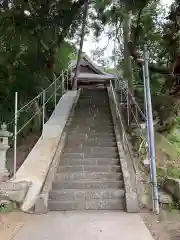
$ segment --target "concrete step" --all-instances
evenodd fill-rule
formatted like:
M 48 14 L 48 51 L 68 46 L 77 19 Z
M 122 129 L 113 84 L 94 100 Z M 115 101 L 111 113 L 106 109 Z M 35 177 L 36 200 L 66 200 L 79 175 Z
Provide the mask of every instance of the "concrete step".
M 68 180 L 72 180 L 70 181 L 77 180 L 96 180 L 121 180 L 122 178 L 122 173 L 103 172 L 95 172 L 91 173 L 81 172 L 75 172 L 71 173 L 57 173 L 55 177 L 55 181 L 58 180 L 56 181 L 63 180 L 61 181 Z
M 66 173 L 71 172 L 69 173 L 78 172 L 84 172 L 82 173 L 87 172 L 87 173 L 100 172 L 108 172 L 119 173 L 121 170 L 120 166 L 102 165 L 91 165 L 91 166 L 86 165 L 82 165 L 70 166 L 72 165 L 66 166 L 62 166 L 60 165 L 57 172 L 60 173 Z
M 67 181 L 63 181 L 59 180 L 61 181 L 54 181 L 52 185 L 52 189 L 103 189 L 112 188 L 116 188 L 120 189 L 124 187 L 124 185 L 123 180 L 87 180 L 81 180 Z
M 96 144 L 93 144 L 93 146 L 89 146 L 85 147 L 85 146 L 77 148 L 78 147 L 71 147 L 71 148 L 67 146 L 63 150 L 64 153 L 111 153 L 113 154 L 117 152 L 117 147 L 108 147 L 110 146 L 104 147 L 96 147 Z
M 125 194 L 125 191 L 122 189 L 81 189 L 62 189 L 60 190 L 54 190 L 50 191 L 49 195 L 49 199 L 53 200 L 54 201 L 63 201 L 68 200 L 66 201 L 79 200 L 85 200 L 104 199 L 117 199 L 124 198 Z
M 60 166 L 65 166 L 69 165 L 73 166 L 80 165 L 112 165 L 110 166 L 119 165 L 120 163 L 120 162 L 118 158 L 113 159 L 111 158 L 95 158 L 79 159 L 74 159 L 68 158 L 70 159 L 66 158 L 68 159 L 61 159 L 60 164 Z
M 76 210 L 124 210 L 125 208 L 124 200 L 122 199 L 106 199 L 100 200 L 102 199 L 98 199 L 94 200 L 84 200 L 66 201 L 55 201 L 49 200 L 48 202 L 48 206 L 49 210 L 53 211 L 57 211 Z
M 80 153 L 81 152 L 77 153 L 78 152 L 72 153 L 63 153 L 62 158 L 80 159 L 89 158 L 117 158 L 119 157 L 118 152 L 113 151 L 115 152 L 83 152 L 83 151 Z

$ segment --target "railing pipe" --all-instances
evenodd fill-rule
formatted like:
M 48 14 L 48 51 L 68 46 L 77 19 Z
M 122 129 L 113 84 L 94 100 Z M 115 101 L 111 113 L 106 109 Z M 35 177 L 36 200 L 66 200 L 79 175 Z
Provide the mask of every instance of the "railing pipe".
M 45 107 L 46 97 L 46 93 L 44 89 L 43 91 L 43 97 L 42 110 L 42 126 L 43 124 L 42 129 L 43 129 L 42 131 L 43 133 L 45 122 Z
M 54 83 L 54 102 L 55 108 L 56 110 L 57 100 L 57 78 Z M 55 112 L 55 111 L 54 110 L 54 112 Z
M 15 105 L 14 120 L 14 158 L 13 171 L 14 177 L 16 176 L 17 160 L 17 132 L 18 116 L 18 94 L 19 93 L 15 92 Z
M 62 96 L 64 93 L 64 70 L 62 73 L 62 80 L 61 84 Z
M 149 58 L 149 54 L 147 50 L 147 46 L 145 46 L 144 55 L 144 61 L 145 81 L 145 86 L 144 84 L 145 92 L 145 99 L 147 111 L 148 130 L 149 134 L 149 147 L 150 151 L 151 171 L 152 182 L 153 200 L 153 211 L 155 214 L 159 214 L 159 208 L 158 189 L 156 171 L 156 162 L 155 143 L 154 129 L 153 122 L 152 108 L 151 97 L 150 89 L 149 74 L 149 68 L 148 64 Z

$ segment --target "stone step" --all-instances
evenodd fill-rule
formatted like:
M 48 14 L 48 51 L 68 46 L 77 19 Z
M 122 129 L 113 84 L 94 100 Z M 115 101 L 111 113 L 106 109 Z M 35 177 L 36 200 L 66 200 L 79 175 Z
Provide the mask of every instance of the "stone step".
M 96 105 L 97 104 L 101 102 L 99 101 L 95 101 L 98 100 L 102 100 L 104 102 L 105 100 L 105 102 L 109 100 L 106 94 L 108 93 L 103 93 L 103 94 L 99 92 L 100 93 L 91 94 L 93 95 L 89 94 L 91 95 L 88 94 L 80 95 L 80 99 L 79 97 L 80 101 L 84 102 L 82 101 L 89 101 L 87 100 L 92 101 L 94 101 Z
M 125 208 L 125 204 L 123 199 L 106 199 L 100 200 L 102 199 L 97 199 L 95 200 L 84 200 L 66 201 L 55 201 L 49 200 L 48 203 L 48 209 L 52 211 L 58 211 L 75 210 L 124 210 Z
M 91 138 L 115 138 L 115 136 L 114 132 L 110 133 L 102 132 L 99 133 L 95 132 L 96 133 L 92 132 L 84 133 L 80 133 L 69 131 L 68 136 L 69 137 L 73 136 L 71 135 L 76 135 L 77 137 L 78 139 L 78 137 Z
M 109 107 L 109 100 L 105 98 L 99 100 L 98 98 L 93 98 L 95 99 L 89 98 L 79 98 L 79 103 L 78 101 L 77 107 L 80 106 L 88 106 L 98 108 L 98 107 L 102 107 L 106 109 Z
M 89 136 L 95 136 L 93 135 L 97 136 L 101 136 L 100 137 L 104 134 L 112 136 L 114 136 L 114 132 L 115 131 L 106 129 L 100 130 L 102 129 L 94 130 L 82 129 L 84 128 L 80 129 L 69 129 L 69 133 L 72 134 L 87 134 Z
M 108 101 L 100 104 L 98 106 L 95 102 L 91 101 L 85 101 L 83 102 L 82 102 L 78 104 L 77 105 L 75 111 L 76 109 L 76 113 L 80 113 L 84 110 L 86 112 L 110 112 L 109 103 Z M 104 105 L 108 104 L 107 105 L 107 106 Z
M 113 126 L 103 125 L 100 126 L 100 124 L 96 125 L 93 126 L 93 124 L 89 125 L 91 124 L 83 124 L 80 126 L 76 124 L 71 124 L 69 128 L 69 131 L 75 130 L 90 131 L 109 132 L 114 132 L 114 128 Z
M 103 107 L 99 108 L 88 107 L 87 106 L 83 108 L 81 106 L 80 108 L 75 110 L 75 118 L 79 116 L 84 116 L 83 114 L 85 113 L 92 116 L 92 117 L 96 118 L 101 116 L 102 115 L 106 116 L 108 120 L 109 118 L 110 120 L 111 113 L 110 109 L 103 109 L 101 108 Z M 86 114 L 86 118 L 87 120 L 87 116 Z
M 100 95 L 101 100 L 103 98 L 107 99 L 107 92 L 106 91 L 102 92 L 104 91 L 98 91 L 92 90 L 88 92 L 84 92 L 84 91 L 83 89 L 80 95 L 81 98 L 89 98 L 93 96 L 95 97 L 99 97 Z
M 80 124 L 82 125 L 76 124 L 71 124 L 70 129 L 71 130 L 80 130 L 78 129 L 83 130 L 81 129 L 86 130 L 98 130 L 96 131 L 100 130 L 107 131 L 107 130 L 109 131 L 113 131 L 114 129 L 115 128 L 111 125 L 105 124 L 107 125 L 103 124 L 93 124 L 93 121 L 92 123 L 87 125 L 83 124 L 84 125 Z
M 96 115 L 100 114 L 110 114 L 111 112 L 109 108 L 110 107 L 105 108 L 102 106 L 95 107 L 94 108 L 93 103 L 91 103 L 87 104 L 89 103 L 85 104 L 83 107 L 82 105 L 78 107 L 76 107 L 75 112 L 75 116 L 79 114 L 83 114 L 83 112 L 89 113 L 96 116 Z M 108 118 L 109 115 L 107 115 Z
M 73 121 L 78 123 L 81 122 L 79 123 L 83 122 L 84 119 L 84 122 L 88 122 L 87 123 L 92 121 L 96 123 L 100 123 L 98 122 L 100 121 L 105 124 L 110 124 L 114 123 L 112 121 L 111 112 L 109 115 L 109 112 L 106 116 L 106 118 L 101 118 L 101 113 L 98 114 L 97 112 L 96 115 L 91 118 L 85 117 L 82 118 L 83 114 L 83 111 L 81 114 L 75 113 L 73 117 Z
M 75 159 L 67 158 L 65 159 L 61 159 L 60 162 L 60 166 L 65 166 L 69 165 L 73 166 L 80 165 L 112 165 L 110 166 L 119 165 L 120 163 L 120 162 L 118 158 L 113 159 L 111 158 L 93 158 L 79 159 Z
M 98 131 L 100 128 L 100 130 L 105 132 L 106 128 L 109 131 L 113 131 L 114 133 L 114 126 L 106 124 L 102 124 L 98 123 L 98 124 L 93 122 L 89 123 L 83 123 L 81 124 L 77 123 L 73 123 L 73 121 L 70 125 L 69 129 L 72 130 L 76 130 L 80 129 L 87 130 L 94 130 Z
M 108 147 L 110 146 L 104 147 L 96 147 L 96 144 L 93 144 L 93 146 L 89 146 L 85 147 L 85 146 L 77 148 L 78 147 L 71 147 L 71 148 L 67 146 L 63 150 L 64 153 L 113 153 L 111 154 L 117 153 L 117 147 Z
M 87 122 L 86 126 L 87 125 L 91 124 L 92 123 L 100 124 L 101 120 L 105 119 L 107 121 L 101 122 L 104 124 L 111 125 L 112 123 L 111 113 L 105 113 L 107 114 L 100 113 L 95 115 L 93 114 L 89 114 L 89 113 L 84 111 L 80 114 L 75 115 L 72 121 L 73 122 L 79 124 L 77 123 L 82 124 L 86 125 L 85 124 L 81 121 L 87 121 Z M 83 116 L 86 115 L 86 118 Z
M 94 94 L 90 96 L 81 95 L 79 98 L 79 103 L 90 102 L 94 103 L 97 107 L 99 103 L 100 104 L 101 104 L 109 102 L 109 99 L 107 98 L 108 97 L 100 94 L 97 94 L 100 96 L 98 96 Z
M 119 157 L 118 152 L 91 152 L 84 152 L 82 151 L 81 153 L 76 152 L 72 153 L 64 153 L 62 154 L 62 158 L 80 159 L 89 158 L 117 158 Z
M 91 129 L 96 128 L 96 129 L 101 128 L 102 130 L 102 128 L 106 129 L 107 128 L 109 130 L 113 130 L 114 128 L 114 126 L 110 124 L 106 123 L 97 123 L 92 120 L 91 122 L 77 123 L 79 122 L 71 122 L 70 129 L 74 129 L 72 128 L 76 129 L 81 128 Z
M 81 141 L 83 142 L 84 141 L 93 141 L 97 143 L 98 142 L 116 142 L 116 138 L 115 135 L 110 137 L 106 136 L 100 137 L 102 136 L 90 136 L 86 134 L 77 134 L 73 133 L 75 134 L 68 134 L 66 141 L 66 143 L 71 142 L 77 142 L 77 143 Z
M 87 93 L 81 92 L 80 97 L 80 98 L 85 99 L 86 98 L 90 98 L 94 97 L 102 99 L 108 99 L 107 96 L 107 92 L 103 91 L 105 92 L 99 92 L 101 91 L 97 92 L 85 92 Z
M 108 140 L 110 141 L 103 140 L 99 141 L 101 140 L 95 140 L 87 139 L 75 141 L 73 138 L 73 140 L 69 139 L 66 142 L 66 143 L 65 147 L 72 148 L 76 147 L 77 148 L 81 148 L 85 147 L 85 148 L 94 146 L 101 147 L 117 147 L 117 143 L 114 141 Z
M 70 146 L 87 145 L 87 147 L 93 144 L 98 147 L 107 147 L 105 146 L 113 147 L 117 146 L 115 135 L 114 137 L 107 138 L 107 137 L 100 138 L 96 137 L 90 137 L 83 135 L 85 136 L 77 136 L 77 138 L 75 133 L 74 135 L 68 136 L 67 137 L 65 143 L 65 147 Z
M 61 181 L 54 181 L 52 184 L 52 189 L 99 189 L 114 188 L 118 188 L 120 189 L 124 187 L 124 185 L 123 180 L 104 180 L 81 180 L 67 181 L 63 181 L 59 180 Z
M 85 110 L 90 109 L 94 109 L 103 110 L 101 111 L 106 110 L 110 110 L 109 105 L 109 101 L 105 99 L 104 100 L 100 100 L 99 102 L 99 99 L 97 103 L 96 101 L 98 100 L 94 99 L 95 100 L 89 99 L 78 99 L 81 100 L 77 103 L 76 108 L 76 109 L 81 110 L 81 107 L 85 108 Z
M 63 180 L 61 181 L 68 180 L 96 180 L 94 179 L 99 180 L 121 180 L 122 178 L 122 173 L 103 172 L 95 172 L 91 173 L 81 172 L 74 172 L 72 173 L 57 173 L 55 177 L 55 181 L 58 180 L 56 181 Z
M 96 102 L 91 100 L 92 99 L 78 99 L 81 100 L 77 103 L 76 108 L 76 109 L 81 111 L 82 108 L 86 109 L 84 110 L 93 109 L 97 109 L 102 111 L 106 111 L 110 110 L 109 105 L 109 103 L 105 98 L 103 102 L 103 100 L 99 101 L 99 103 Z
M 85 173 L 85 172 L 89 173 L 98 172 L 108 172 L 119 173 L 121 170 L 120 166 L 102 165 L 95 165 L 95 166 L 82 165 L 70 166 L 72 165 L 66 166 L 62 166 L 60 165 L 57 172 L 60 173 L 66 173 L 71 172 L 69 173 L 77 172 L 81 172 Z
M 81 119 L 92 120 L 96 120 L 105 119 L 107 121 L 111 121 L 112 124 L 112 122 L 111 113 L 109 112 L 105 112 L 99 111 L 97 112 L 93 111 L 91 112 L 87 111 L 84 111 L 80 112 L 76 112 L 74 116 L 74 120 L 80 119 L 83 120 Z M 104 118 L 101 117 L 103 116 Z M 85 116 L 87 117 L 84 117 Z
M 50 191 L 49 195 L 49 199 L 55 201 L 63 201 L 68 200 L 66 201 L 79 200 L 85 200 L 104 199 L 117 199 L 124 198 L 125 194 L 125 191 L 122 189 L 81 189 L 64 189 L 60 190 L 54 190 Z
M 94 122 L 99 123 L 100 119 L 102 122 L 102 123 L 107 124 L 105 123 L 109 124 L 112 124 L 112 120 L 111 113 L 108 113 L 104 114 L 100 112 L 92 115 L 91 117 L 87 116 L 89 117 L 82 117 L 84 116 L 83 113 L 83 112 L 86 112 L 84 111 L 81 113 L 75 113 L 75 115 L 73 117 L 73 121 L 75 122 L 79 122 L 81 123 L 84 119 L 84 121 L 89 122 L 92 120 Z M 102 114 L 106 116 L 106 118 L 101 118 L 101 116 Z

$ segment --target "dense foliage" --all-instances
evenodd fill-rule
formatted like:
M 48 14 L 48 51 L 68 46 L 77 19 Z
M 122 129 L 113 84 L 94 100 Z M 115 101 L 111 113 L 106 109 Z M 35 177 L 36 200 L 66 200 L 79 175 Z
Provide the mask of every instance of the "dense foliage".
M 7 120 L 13 111 L 14 92 L 18 91 L 20 95 L 20 102 L 26 102 L 38 93 L 52 81 L 54 72 L 59 73 L 62 69 L 67 67 L 70 55 L 76 49 L 67 41 L 71 39 L 79 41 L 82 20 L 83 18 L 83 7 L 86 0 L 63 0 L 59 1 L 49 0 L 45 2 L 41 0 L 37 1 L 33 0 L 24 1 L 20 0 L 14 1 L 8 0 L 0 1 L 0 68 L 1 72 L 0 79 L 0 110 L 3 114 L 0 119 Z M 132 67 L 133 82 L 142 83 L 142 76 L 141 65 L 137 60 L 142 57 L 143 44 L 146 43 L 150 51 L 150 69 L 154 109 L 159 120 L 159 124 L 162 131 L 169 129 L 173 124 L 173 118 L 178 112 L 178 103 L 180 86 L 179 81 L 180 68 L 179 61 L 179 35 L 180 25 L 179 20 L 180 2 L 175 0 L 170 9 L 163 8 L 158 0 L 130 0 L 126 1 L 112 0 L 90 0 L 89 5 L 87 24 L 88 25 L 87 32 L 92 30 L 97 38 L 103 31 L 105 26 L 109 26 L 109 32 L 108 34 L 110 41 L 117 39 L 118 47 L 114 54 L 118 60 L 122 69 L 123 65 L 122 54 L 128 44 L 129 52 L 133 58 Z M 130 9 L 131 11 L 130 15 L 131 22 L 128 31 L 130 37 L 129 41 L 123 42 L 123 29 L 125 20 Z
M 153 106 L 159 121 L 156 127 L 158 131 L 170 131 L 176 124 L 175 118 L 179 110 L 179 92 L 180 88 L 179 81 L 179 69 L 180 71 L 179 58 L 180 54 L 179 49 L 179 18 L 180 2 L 176 1 L 171 5 L 170 9 L 164 8 L 157 2 L 152 1 L 146 6 L 138 11 L 133 17 L 136 19 L 135 24 L 132 24 L 131 31 L 131 42 L 129 42 L 129 50 L 134 59 L 135 63 L 140 67 L 141 65 L 138 59 L 141 55 L 141 51 L 145 43 L 147 43 L 150 54 L 150 66 L 149 64 L 153 98 Z
M 67 67 L 69 55 L 75 50 L 65 39 L 67 36 L 71 37 L 77 28 L 78 21 L 80 21 L 82 16 L 81 9 L 85 1 L 81 0 L 75 2 L 73 1 L 36 1 L 32 0 L 24 1 L 20 0 L 12 1 L 5 0 L 0 3 L 0 71 L 0 110 L 2 114 L 0 119 L 8 121 L 10 117 L 12 118 L 14 95 L 15 91 L 18 91 L 20 97 L 19 101 L 24 103 L 36 95 L 44 88 L 48 86 L 52 80 L 53 76 L 53 72 L 60 72 L 60 70 Z
M 180 83 L 179 79 L 180 69 L 179 34 L 180 26 L 179 18 L 180 8 L 180 2 L 177 0 L 174 1 L 170 8 L 161 5 L 159 0 L 143 1 L 121 1 L 124 3 L 124 7 L 114 0 L 114 4 L 103 12 L 102 17 L 107 20 L 102 22 L 103 25 L 108 24 L 111 26 L 109 34 L 113 40 L 117 39 L 119 51 L 116 52 L 116 59 L 118 53 L 119 59 L 119 70 L 123 69 L 130 75 L 124 77 L 128 78 L 128 83 L 143 84 L 142 69 L 142 61 L 144 45 L 145 43 L 148 47 L 150 64 L 149 65 L 153 105 L 154 111 L 154 116 L 158 119 L 156 127 L 156 130 L 165 132 L 170 131 L 176 123 L 175 118 L 179 111 L 179 101 Z M 143 97 L 134 89 L 134 94 L 141 98 Z M 133 58 L 132 62 L 129 55 Z M 128 12 L 129 9 L 133 11 Z M 129 51 L 127 52 L 127 47 Z

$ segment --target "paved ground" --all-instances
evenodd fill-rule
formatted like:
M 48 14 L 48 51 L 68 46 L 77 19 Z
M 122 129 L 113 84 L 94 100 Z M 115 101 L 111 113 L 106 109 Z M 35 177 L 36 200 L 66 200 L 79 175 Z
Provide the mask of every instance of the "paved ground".
M 132 240 L 136 239 L 141 240 L 153 240 L 152 236 L 141 219 L 140 215 L 136 214 L 129 214 L 122 212 L 118 211 L 86 211 L 82 212 L 74 211 L 69 212 L 51 212 L 46 215 L 41 215 L 37 216 L 30 222 L 25 225 L 22 229 L 16 236 L 13 240 L 60 240 L 58 239 L 67 240 L 111 240 Z

